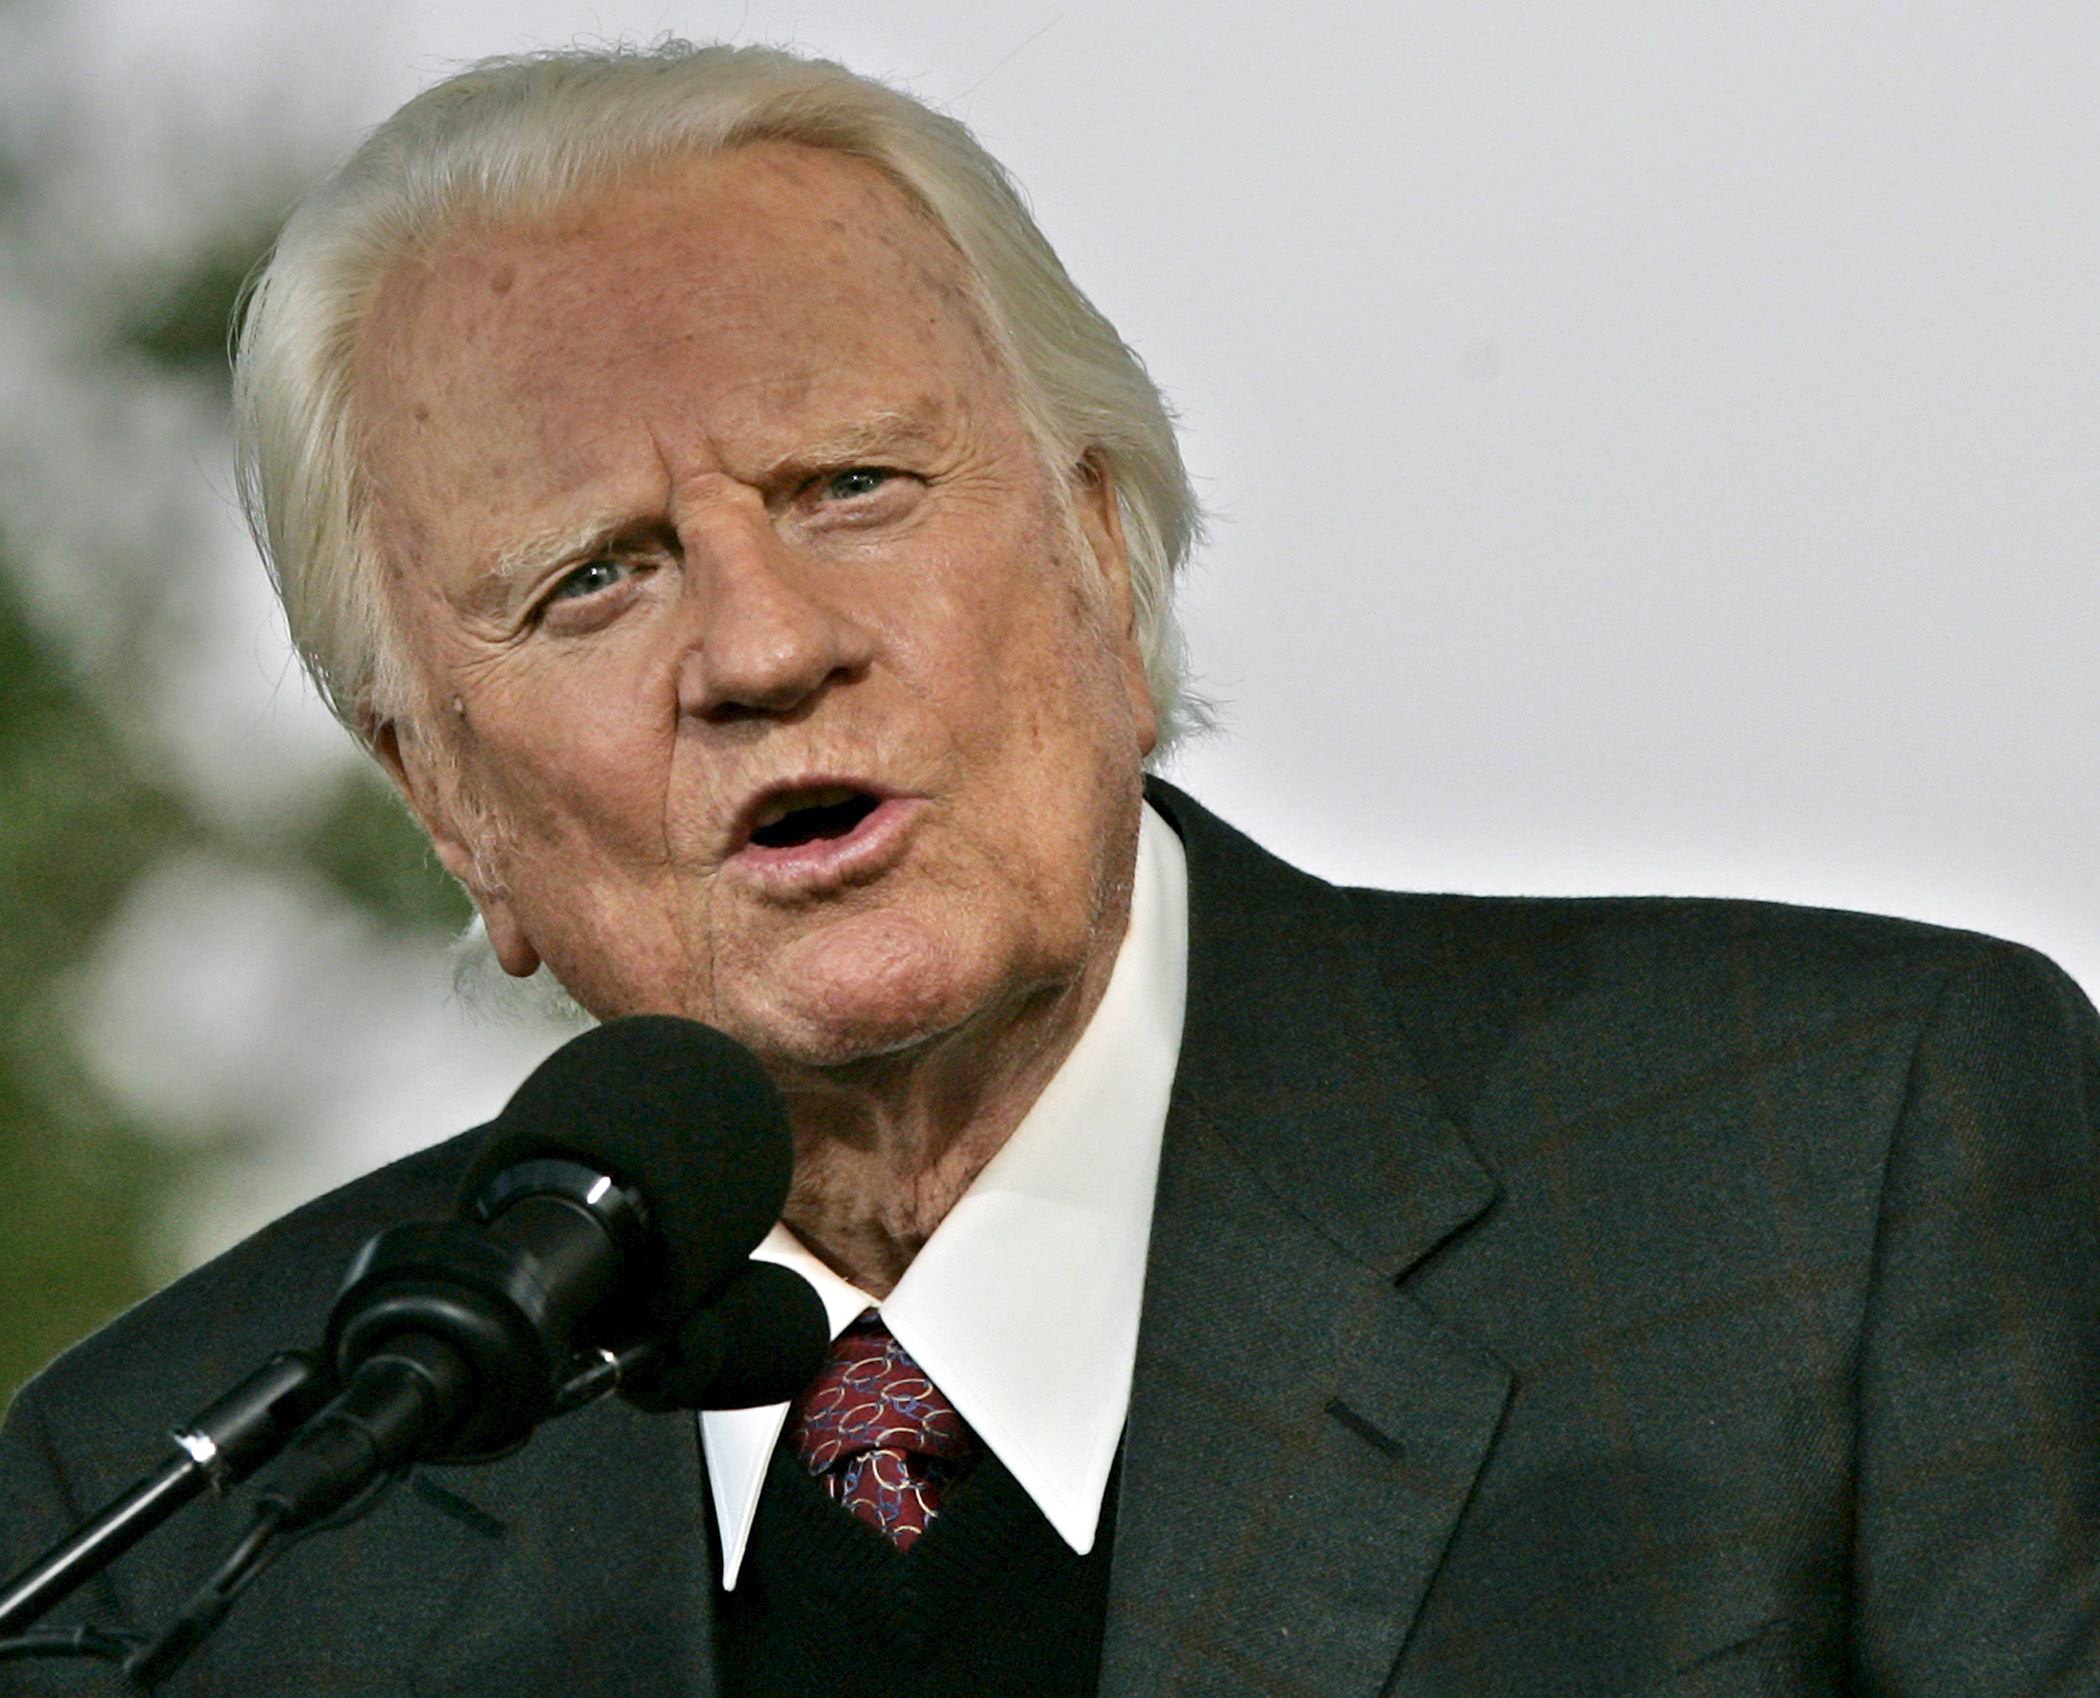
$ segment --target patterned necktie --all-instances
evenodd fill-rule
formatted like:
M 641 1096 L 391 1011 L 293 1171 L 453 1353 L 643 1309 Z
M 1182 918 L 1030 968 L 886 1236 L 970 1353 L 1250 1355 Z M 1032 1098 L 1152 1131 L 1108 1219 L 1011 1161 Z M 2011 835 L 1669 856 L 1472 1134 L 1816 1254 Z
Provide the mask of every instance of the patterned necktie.
M 943 1492 L 964 1472 L 982 1448 L 975 1434 L 872 1311 L 851 1324 L 833 1343 L 827 1365 L 803 1395 L 782 1439 L 835 1500 L 906 1551 L 938 1513 Z

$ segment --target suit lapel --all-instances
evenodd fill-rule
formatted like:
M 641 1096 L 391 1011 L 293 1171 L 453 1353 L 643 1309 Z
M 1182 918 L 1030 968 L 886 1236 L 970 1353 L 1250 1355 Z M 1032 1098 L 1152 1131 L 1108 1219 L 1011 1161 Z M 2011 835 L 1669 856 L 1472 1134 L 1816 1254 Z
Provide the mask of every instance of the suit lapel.
M 1340 893 L 1277 862 L 1170 788 L 1155 784 L 1150 797 L 1181 833 L 1189 856 L 1191 903 L 1189 1012 L 1164 1148 L 1121 1484 L 1102 1697 L 1289 1689 L 1369 1698 L 1383 1689 L 1495 1433 L 1511 1382 L 1500 1361 L 1442 1325 L 1407 1293 L 1406 1273 L 1491 1203 L 1496 1186 L 1420 1084 L 1376 1003 L 1377 977 Z

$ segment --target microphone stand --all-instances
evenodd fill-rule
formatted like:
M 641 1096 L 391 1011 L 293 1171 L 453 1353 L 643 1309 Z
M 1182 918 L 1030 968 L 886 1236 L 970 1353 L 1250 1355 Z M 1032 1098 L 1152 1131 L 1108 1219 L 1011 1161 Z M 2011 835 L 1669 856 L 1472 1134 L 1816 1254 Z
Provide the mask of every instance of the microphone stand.
M 320 1468 L 333 1477 L 329 1491 L 312 1489 L 321 1475 L 307 1468 L 294 1473 L 287 1492 L 273 1495 L 268 1484 L 254 1520 L 158 1636 L 120 1649 L 124 1673 L 136 1684 L 150 1689 L 162 1683 L 217 1629 L 241 1593 L 284 1552 L 311 1535 L 353 1521 L 369 1511 L 384 1492 L 411 1464 L 384 1441 L 347 1450 L 333 1445 Z M 660 1340 L 644 1339 L 619 1350 L 601 1346 L 573 1356 L 553 1389 L 549 1414 L 568 1414 L 620 1388 L 629 1377 L 653 1369 L 665 1352 Z M 352 1424 L 369 1432 L 402 1424 L 402 1413 L 375 1405 Z M 396 1394 L 383 1401 L 406 1409 L 407 1400 Z M 328 1409 L 342 1420 L 341 1398 Z
M 208 1488 L 224 1493 L 277 1452 L 332 1392 L 332 1377 L 316 1353 L 293 1351 L 276 1354 L 264 1366 L 171 1434 L 178 1453 L 8 1583 L 0 1594 L 0 1639 L 21 1632 Z

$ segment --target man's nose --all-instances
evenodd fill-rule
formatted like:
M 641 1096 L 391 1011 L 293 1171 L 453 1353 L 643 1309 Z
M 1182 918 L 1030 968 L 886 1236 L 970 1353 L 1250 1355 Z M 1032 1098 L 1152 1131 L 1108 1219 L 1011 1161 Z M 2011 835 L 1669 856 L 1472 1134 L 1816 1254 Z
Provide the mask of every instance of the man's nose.
M 750 715 L 780 715 L 796 709 L 833 681 L 864 672 L 874 649 L 867 632 L 827 592 L 819 563 L 802 556 L 780 537 L 763 510 L 719 516 L 687 536 L 688 593 L 697 603 L 697 633 L 680 664 L 679 705 L 682 713 L 719 721 Z

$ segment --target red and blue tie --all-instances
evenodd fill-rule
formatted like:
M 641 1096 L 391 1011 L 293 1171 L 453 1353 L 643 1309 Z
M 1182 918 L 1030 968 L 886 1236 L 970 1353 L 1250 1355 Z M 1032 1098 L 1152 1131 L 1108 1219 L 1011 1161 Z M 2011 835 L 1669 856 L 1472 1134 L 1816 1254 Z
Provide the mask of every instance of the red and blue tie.
M 938 1514 L 943 1491 L 965 1472 L 982 1447 L 976 1435 L 872 1311 L 851 1324 L 834 1342 L 826 1367 L 805 1391 L 782 1439 L 835 1500 L 906 1551 Z

